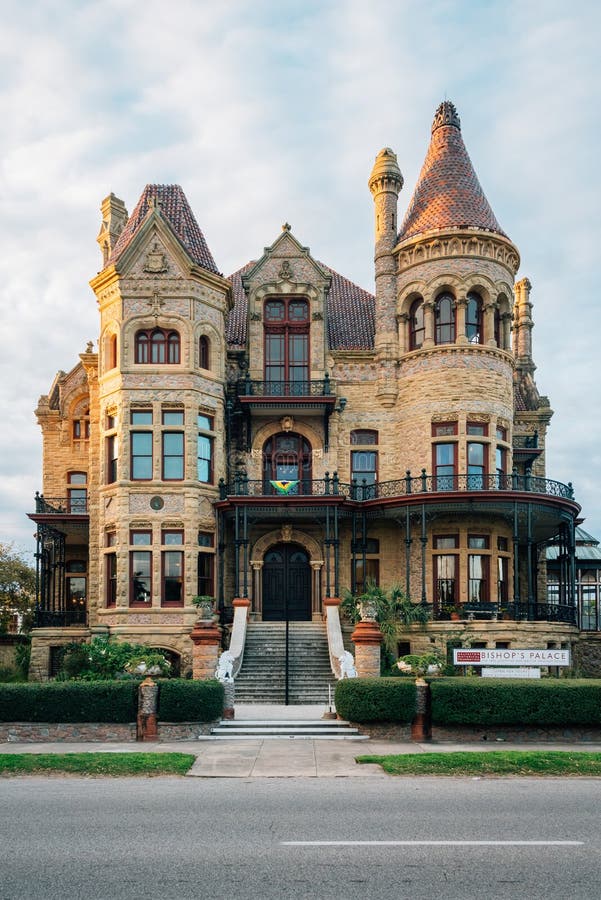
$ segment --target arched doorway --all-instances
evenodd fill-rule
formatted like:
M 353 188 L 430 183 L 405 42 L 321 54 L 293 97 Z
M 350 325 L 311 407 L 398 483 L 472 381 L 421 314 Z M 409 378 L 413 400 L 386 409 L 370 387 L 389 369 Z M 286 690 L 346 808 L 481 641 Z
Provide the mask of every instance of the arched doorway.
M 263 571 L 263 621 L 283 621 L 287 618 L 291 621 L 311 621 L 311 572 L 308 553 L 300 545 L 292 543 L 281 543 L 272 547 L 265 553 Z
M 263 448 L 264 472 L 264 491 L 268 494 L 274 494 L 281 493 L 274 483 L 284 484 L 293 483 L 286 493 L 291 494 L 311 494 L 311 445 L 302 435 L 291 432 L 283 432 L 274 435 L 266 441 Z

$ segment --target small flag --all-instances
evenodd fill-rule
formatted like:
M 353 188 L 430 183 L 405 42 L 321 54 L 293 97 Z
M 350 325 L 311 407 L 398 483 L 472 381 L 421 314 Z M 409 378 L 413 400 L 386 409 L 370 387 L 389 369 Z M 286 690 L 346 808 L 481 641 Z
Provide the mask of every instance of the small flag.
M 275 489 L 279 494 L 285 495 L 289 494 L 292 490 L 299 482 L 298 480 L 282 481 L 273 480 L 269 482 Z

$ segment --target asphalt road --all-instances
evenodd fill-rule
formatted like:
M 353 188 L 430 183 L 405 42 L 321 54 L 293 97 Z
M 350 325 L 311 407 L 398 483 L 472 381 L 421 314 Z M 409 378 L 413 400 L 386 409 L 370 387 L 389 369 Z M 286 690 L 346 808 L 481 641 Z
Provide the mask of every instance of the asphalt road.
M 601 779 L 368 778 L 336 779 L 112 779 L 27 777 L 0 780 L 0 900 L 138 900 L 187 900 L 191 898 L 225 898 L 229 900 L 303 898 L 426 900 L 499 900 L 594 900 L 601 896 Z

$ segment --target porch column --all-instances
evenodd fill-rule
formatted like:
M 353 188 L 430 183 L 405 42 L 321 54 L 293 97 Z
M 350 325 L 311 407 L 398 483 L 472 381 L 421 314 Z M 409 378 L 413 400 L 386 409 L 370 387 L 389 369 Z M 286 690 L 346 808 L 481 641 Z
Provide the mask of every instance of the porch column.
M 263 560 L 251 560 L 250 564 L 252 571 L 252 577 L 253 593 L 251 609 L 258 619 L 262 619 L 262 571 L 264 563 Z
M 315 560 L 310 562 L 312 573 L 312 621 L 322 621 L 321 596 L 321 571 L 324 564 L 324 560 Z

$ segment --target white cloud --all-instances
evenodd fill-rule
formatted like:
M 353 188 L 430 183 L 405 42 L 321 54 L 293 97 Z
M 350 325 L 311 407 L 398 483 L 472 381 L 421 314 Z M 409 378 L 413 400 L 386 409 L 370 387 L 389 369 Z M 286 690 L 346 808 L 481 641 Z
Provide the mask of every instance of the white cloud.
M 226 274 L 262 252 L 286 219 L 317 256 L 367 288 L 373 285 L 372 205 L 366 183 L 376 153 L 387 144 L 395 149 L 406 181 L 399 212 L 406 208 L 427 147 L 432 113 L 445 92 L 458 105 L 465 140 L 484 189 L 500 221 L 521 249 L 524 273 L 533 281 L 535 359 L 539 385 L 555 409 L 548 449 L 548 477 L 574 481 L 588 517 L 587 527 L 601 535 L 601 496 L 594 479 L 597 457 L 597 291 L 593 281 L 600 241 L 597 102 L 601 70 L 595 45 L 601 14 L 593 0 L 570 7 L 553 0 L 541 7 L 520 1 L 479 3 L 436 0 L 426 5 L 416 0 L 289 0 L 229 0 L 221 5 L 205 0 L 146 1 L 142 9 L 136 0 L 93 2 L 35 0 L 27 5 L 7 0 L 0 40 L 2 136 L 0 140 L 0 301 L 2 305 L 0 401 L 6 414 L 0 444 L 3 463 L 1 538 L 30 540 L 31 528 L 24 516 L 40 483 L 40 435 L 32 411 L 59 368 L 69 369 L 97 328 L 96 303 L 87 283 L 99 268 L 99 203 L 113 189 L 131 209 L 146 182 L 177 182 L 183 185 L 219 266 Z

